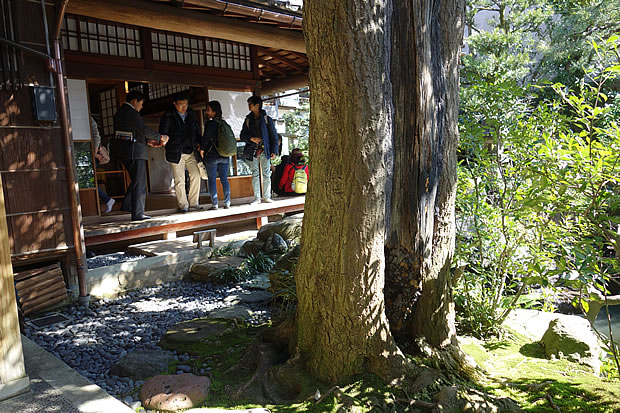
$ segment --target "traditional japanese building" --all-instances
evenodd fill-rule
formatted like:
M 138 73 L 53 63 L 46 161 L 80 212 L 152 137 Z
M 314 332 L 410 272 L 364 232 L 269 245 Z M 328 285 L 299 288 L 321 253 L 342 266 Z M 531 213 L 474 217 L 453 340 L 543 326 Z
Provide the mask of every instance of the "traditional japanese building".
M 4 198 L 2 220 L 6 220 L 6 233 L 0 234 L 8 249 L 13 272 L 37 273 L 38 269 L 57 263 L 70 296 L 86 298 L 83 217 L 101 214 L 96 186 L 103 186 L 110 196 L 122 197 L 128 181 L 126 173 L 118 163 L 96 167 L 88 122 L 92 114 L 97 121 L 104 144 L 113 133 L 113 115 L 129 90 L 141 90 L 147 98 L 142 114 L 147 124 L 156 129 L 161 114 L 171 102 L 171 96 L 178 91 L 188 91 L 191 106 L 201 114 L 207 100 L 217 99 L 222 102 L 226 117 L 238 133 L 247 110 L 246 99 L 253 93 L 266 95 L 307 85 L 308 66 L 303 35 L 301 9 L 289 5 L 296 2 L 234 0 L 132 0 L 0 0 L 0 103 L 0 182 Z M 151 149 L 148 172 L 149 198 L 163 198 L 172 191 L 171 176 L 161 150 Z M 234 198 L 251 192 L 249 177 L 240 175 L 234 157 L 231 184 Z M 33 307 L 68 298 L 58 290 L 50 295 L 39 295 Z M 0 295 L 14 294 L 3 287 Z

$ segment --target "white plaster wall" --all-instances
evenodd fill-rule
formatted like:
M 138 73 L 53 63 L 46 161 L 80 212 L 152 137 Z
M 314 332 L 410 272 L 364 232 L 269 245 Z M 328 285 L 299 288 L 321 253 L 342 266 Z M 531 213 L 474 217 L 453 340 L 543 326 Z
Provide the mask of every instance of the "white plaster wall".
M 86 81 L 77 79 L 67 79 L 67 87 L 72 135 L 74 140 L 91 140 L 90 121 L 88 98 L 86 87 Z
M 250 92 L 222 91 L 223 90 L 209 90 L 209 100 L 215 100 L 219 101 L 222 107 L 223 117 L 230 125 L 237 137 L 239 136 L 245 116 L 249 113 L 247 99 L 253 94 Z

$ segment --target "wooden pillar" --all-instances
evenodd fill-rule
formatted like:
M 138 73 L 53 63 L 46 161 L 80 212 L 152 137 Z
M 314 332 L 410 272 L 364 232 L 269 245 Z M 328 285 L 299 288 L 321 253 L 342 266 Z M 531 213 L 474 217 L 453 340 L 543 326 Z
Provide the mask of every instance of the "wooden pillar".
M 10 253 L 8 232 L 2 182 L 0 177 L 0 315 L 0 371 L 0 401 L 27 391 L 30 383 L 25 371 L 20 331 L 18 318 L 12 267 Z
M 268 223 L 268 217 L 264 216 L 266 217 L 257 217 L 256 219 L 256 223 L 257 229 L 261 229 L 260 228 Z

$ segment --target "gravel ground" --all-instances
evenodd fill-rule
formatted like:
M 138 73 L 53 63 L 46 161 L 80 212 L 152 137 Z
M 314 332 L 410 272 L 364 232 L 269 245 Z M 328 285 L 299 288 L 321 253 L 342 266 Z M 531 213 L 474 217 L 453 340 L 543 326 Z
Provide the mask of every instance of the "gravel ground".
M 96 256 L 87 259 L 87 265 L 88 269 L 91 269 L 108 266 L 124 262 L 131 261 L 136 261 L 147 257 L 143 255 L 134 254 L 126 252 L 117 252 L 109 254 Z
M 180 322 L 207 316 L 210 311 L 225 306 L 224 297 L 244 291 L 241 286 L 232 286 L 222 287 L 184 281 L 178 281 L 153 287 L 149 287 L 134 291 L 116 299 L 91 300 L 90 307 L 86 309 L 75 306 L 66 307 L 61 313 L 69 317 L 71 321 L 59 323 L 36 330 L 31 327 L 26 328 L 25 335 L 112 395 L 130 405 L 136 403 L 131 396 L 124 396 L 130 391 L 143 384 L 143 382 L 109 375 L 108 370 L 113 364 L 128 353 L 137 350 L 160 349 L 156 345 L 165 332 L 173 325 Z M 270 319 L 268 308 L 262 305 L 248 305 L 255 312 L 249 322 L 256 325 Z M 184 361 L 189 358 L 186 354 L 176 355 L 178 360 Z M 211 366 L 205 366 L 209 371 Z

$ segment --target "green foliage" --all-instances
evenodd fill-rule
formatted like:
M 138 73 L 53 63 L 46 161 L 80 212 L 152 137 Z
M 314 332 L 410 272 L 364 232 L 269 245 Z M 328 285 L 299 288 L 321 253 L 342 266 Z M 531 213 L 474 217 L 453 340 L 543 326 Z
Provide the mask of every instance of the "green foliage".
M 308 142 L 309 135 L 310 113 L 309 103 L 306 102 L 299 108 L 285 114 L 283 117 L 286 124 L 286 133 L 290 134 L 296 138 L 295 146 L 301 149 L 306 159 L 309 159 L 309 140 Z
M 593 42 L 600 42 L 620 32 L 620 8 L 617 1 L 603 0 L 556 0 L 552 1 L 553 9 L 553 16 L 546 21 L 545 28 L 546 42 L 547 46 L 541 51 L 543 56 L 538 70 L 542 79 L 554 82 L 560 82 L 571 87 L 579 83 L 585 73 L 594 69 L 601 64 L 606 66 L 606 62 L 601 62 L 591 46 Z
M 275 303 L 279 303 L 281 312 L 286 312 L 293 311 L 297 305 L 297 300 L 295 276 L 294 277 L 296 265 L 289 271 L 287 270 L 278 271 L 270 273 L 269 276 L 271 286 L 269 291 L 273 293 Z
M 539 302 L 545 309 L 554 310 L 549 298 L 558 278 L 584 289 L 596 287 L 604 292 L 610 276 L 619 273 L 618 227 L 620 223 L 618 180 L 620 176 L 620 138 L 617 120 L 618 97 L 604 92 L 606 85 L 619 81 L 618 36 L 592 46 L 597 59 L 575 91 L 558 84 L 549 87 L 556 95 L 555 99 L 534 103 L 532 90 L 513 81 L 500 83 L 483 80 L 463 90 L 457 197 L 457 243 L 454 268 L 464 273 L 455 288 L 459 327 L 478 336 L 497 334 L 496 325 L 506 317 L 510 308 L 521 303 L 520 296 L 535 287 L 542 298 Z
M 211 259 L 224 256 L 233 256 L 235 252 L 232 243 L 229 243 L 228 245 L 220 247 L 214 248 L 209 256 L 210 260 Z
M 261 252 L 260 252 L 255 255 L 250 255 L 246 261 L 248 266 L 249 270 L 255 273 L 268 272 L 275 264 L 273 260 Z
M 255 274 L 269 271 L 274 264 L 274 261 L 260 252 L 254 256 L 251 256 L 236 268 L 231 266 L 215 272 L 209 277 L 214 283 L 225 284 L 237 283 L 249 279 Z

